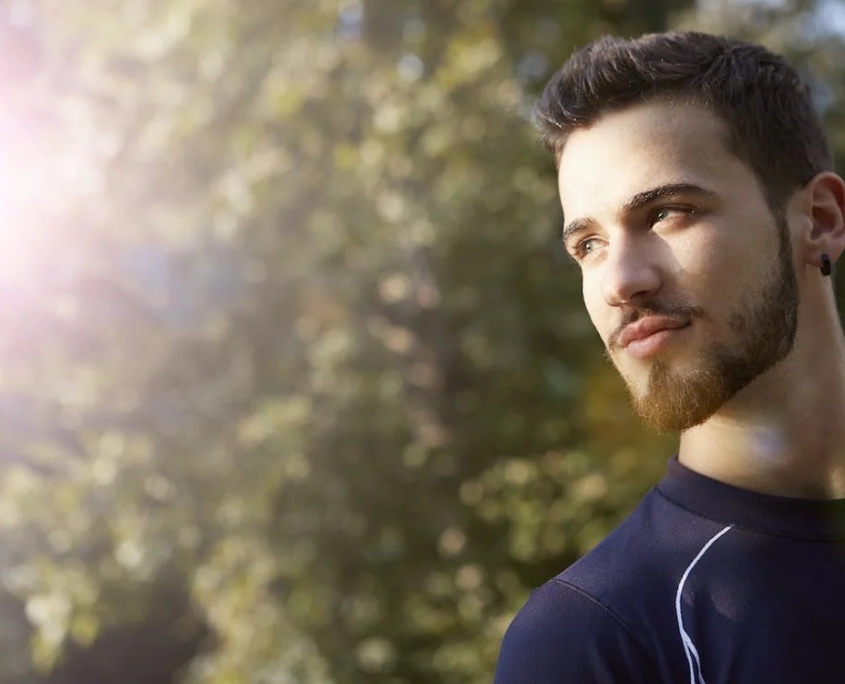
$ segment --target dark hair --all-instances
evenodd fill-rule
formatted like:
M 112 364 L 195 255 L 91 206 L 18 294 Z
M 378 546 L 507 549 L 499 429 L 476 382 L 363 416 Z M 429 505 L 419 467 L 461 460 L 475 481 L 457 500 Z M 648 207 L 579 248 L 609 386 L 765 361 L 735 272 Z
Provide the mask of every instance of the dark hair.
M 557 162 L 570 132 L 590 125 L 603 115 L 660 96 L 707 106 L 724 120 L 729 130 L 729 148 L 752 169 L 760 181 L 770 207 L 778 212 L 791 194 L 818 173 L 833 169 L 832 154 L 819 116 L 815 110 L 808 87 L 785 59 L 756 44 L 695 32 L 649 34 L 633 40 L 604 37 L 576 52 L 550 80 L 535 108 L 535 121 L 546 146 L 554 153 Z

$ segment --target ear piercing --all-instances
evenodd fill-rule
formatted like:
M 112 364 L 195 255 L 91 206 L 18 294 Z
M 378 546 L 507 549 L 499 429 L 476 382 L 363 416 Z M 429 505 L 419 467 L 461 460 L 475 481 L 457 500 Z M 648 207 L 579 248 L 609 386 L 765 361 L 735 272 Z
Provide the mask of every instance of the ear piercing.
M 829 256 L 826 254 L 821 254 L 821 261 L 822 263 L 820 268 L 822 276 L 830 276 L 832 273 L 832 265 Z

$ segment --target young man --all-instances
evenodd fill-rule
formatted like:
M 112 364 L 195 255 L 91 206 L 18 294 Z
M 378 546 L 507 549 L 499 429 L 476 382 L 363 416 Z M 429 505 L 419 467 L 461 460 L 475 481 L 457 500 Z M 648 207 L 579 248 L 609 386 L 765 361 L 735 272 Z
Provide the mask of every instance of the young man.
M 534 592 L 505 634 L 495 684 L 811 684 L 845 683 L 845 345 L 829 273 L 845 246 L 845 182 L 834 173 L 830 149 L 806 87 L 786 61 L 759 46 L 697 33 L 669 33 L 628 40 L 603 39 L 576 53 L 548 85 L 536 109 L 540 129 L 557 162 L 566 249 L 581 267 L 585 305 L 642 418 L 660 430 L 680 433 L 680 448 L 665 477 L 619 528 L 584 558 Z

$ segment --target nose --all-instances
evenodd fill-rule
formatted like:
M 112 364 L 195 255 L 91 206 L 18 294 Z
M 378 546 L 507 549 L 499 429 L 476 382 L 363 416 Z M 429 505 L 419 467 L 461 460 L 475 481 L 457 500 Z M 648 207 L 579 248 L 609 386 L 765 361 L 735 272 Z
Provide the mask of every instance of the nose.
M 647 241 L 626 236 L 619 238 L 607 247 L 608 251 L 604 264 L 604 271 L 602 281 L 602 294 L 606 302 L 612 306 L 620 306 L 641 300 L 647 300 L 657 292 L 661 285 L 660 273 L 653 250 L 648 249 Z

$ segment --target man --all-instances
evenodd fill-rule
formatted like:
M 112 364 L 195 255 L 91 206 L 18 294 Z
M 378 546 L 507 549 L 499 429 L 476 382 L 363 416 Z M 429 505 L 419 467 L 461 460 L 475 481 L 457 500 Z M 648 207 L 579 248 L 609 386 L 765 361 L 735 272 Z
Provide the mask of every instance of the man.
M 547 86 L 536 109 L 539 127 L 557 162 L 566 249 L 581 267 L 585 305 L 642 418 L 660 430 L 680 433 L 680 448 L 666 475 L 623 524 L 589 554 L 533 593 L 505 634 L 495 684 L 765 684 L 842 684 L 845 680 L 845 344 L 829 275 L 845 244 L 845 182 L 834 173 L 830 150 L 807 89 L 787 62 L 761 47 L 698 33 L 668 33 L 628 40 L 602 39 L 575 54 Z

